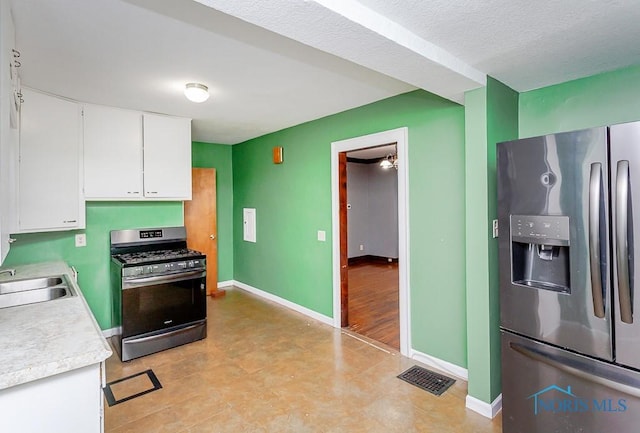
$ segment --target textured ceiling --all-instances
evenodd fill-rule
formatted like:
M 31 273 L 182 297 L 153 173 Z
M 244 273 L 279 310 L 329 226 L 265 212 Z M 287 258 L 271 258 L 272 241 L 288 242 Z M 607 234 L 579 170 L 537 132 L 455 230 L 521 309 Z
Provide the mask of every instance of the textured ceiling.
M 358 0 L 362 4 L 379 12 L 420 37 L 433 43 L 472 66 L 520 91 L 526 91 L 631 65 L 640 63 L 640 0 L 539 0 L 535 1 L 513 0 Z
M 232 0 L 10 0 L 16 25 L 17 48 L 22 52 L 22 84 L 78 100 L 194 118 L 193 133 L 194 140 L 231 144 L 419 88 L 462 104 L 464 92 L 483 85 L 489 74 L 520 92 L 640 63 L 640 2 L 603 0 L 482 0 Z M 201 105 L 192 104 L 182 97 L 183 84 L 192 81 L 202 82 L 210 87 L 212 97 Z

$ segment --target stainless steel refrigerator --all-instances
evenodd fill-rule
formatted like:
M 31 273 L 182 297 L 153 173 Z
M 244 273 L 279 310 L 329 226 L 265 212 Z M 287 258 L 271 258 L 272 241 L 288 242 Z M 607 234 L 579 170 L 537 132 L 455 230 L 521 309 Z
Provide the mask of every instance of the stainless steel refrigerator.
M 640 432 L 640 292 L 635 291 L 635 275 L 640 276 L 640 123 L 630 123 L 499 143 L 497 147 L 500 295 L 503 433 L 598 432 L 614 433 Z

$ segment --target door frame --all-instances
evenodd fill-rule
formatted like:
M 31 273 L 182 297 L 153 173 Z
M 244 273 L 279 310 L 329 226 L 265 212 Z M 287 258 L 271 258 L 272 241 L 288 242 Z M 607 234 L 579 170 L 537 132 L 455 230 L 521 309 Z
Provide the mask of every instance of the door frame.
M 338 141 L 331 143 L 332 218 L 332 255 L 333 285 L 333 317 L 334 327 L 341 328 L 341 315 L 340 239 L 339 170 L 339 153 L 387 144 L 396 143 L 398 163 L 398 221 L 399 271 L 399 313 L 400 335 L 400 351 L 402 355 L 410 356 L 411 349 L 410 326 L 409 259 L 409 224 L 408 171 L 408 127 L 404 127 Z

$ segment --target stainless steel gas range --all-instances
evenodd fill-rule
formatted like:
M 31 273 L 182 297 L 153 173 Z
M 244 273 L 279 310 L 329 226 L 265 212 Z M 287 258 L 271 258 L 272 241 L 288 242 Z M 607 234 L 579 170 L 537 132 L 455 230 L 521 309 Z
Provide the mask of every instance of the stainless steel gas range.
M 113 294 L 113 323 L 121 325 L 122 333 L 116 336 L 114 345 L 122 360 L 125 361 L 205 338 L 206 334 L 206 257 L 201 253 L 186 248 L 186 229 L 182 227 L 168 227 L 111 231 L 111 278 Z

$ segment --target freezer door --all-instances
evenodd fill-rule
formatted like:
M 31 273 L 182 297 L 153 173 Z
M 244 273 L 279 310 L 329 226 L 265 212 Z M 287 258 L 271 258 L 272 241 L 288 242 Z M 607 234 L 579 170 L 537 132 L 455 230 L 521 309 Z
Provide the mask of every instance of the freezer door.
M 640 123 L 636 122 L 612 126 L 610 130 L 612 205 L 612 219 L 614 303 L 617 309 L 615 317 L 615 356 L 618 363 L 640 369 L 640 297 L 635 291 L 634 275 L 640 275 L 640 264 L 634 259 L 639 246 L 634 241 L 634 233 L 640 241 L 640 219 L 639 208 L 633 206 L 640 204 Z
M 607 128 L 591 129 L 500 143 L 497 148 L 498 166 L 499 265 L 501 326 L 523 335 L 606 360 L 613 360 L 612 336 L 611 287 L 608 263 L 609 256 L 608 187 Z
M 502 336 L 502 415 L 503 433 L 572 433 L 579 432 L 602 433 L 637 433 L 640 425 L 640 373 L 550 346 L 503 331 Z

